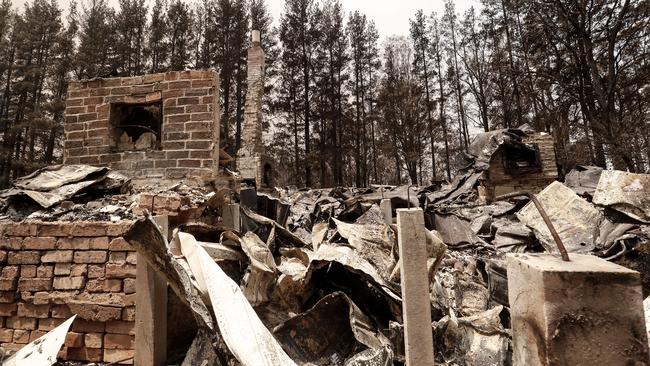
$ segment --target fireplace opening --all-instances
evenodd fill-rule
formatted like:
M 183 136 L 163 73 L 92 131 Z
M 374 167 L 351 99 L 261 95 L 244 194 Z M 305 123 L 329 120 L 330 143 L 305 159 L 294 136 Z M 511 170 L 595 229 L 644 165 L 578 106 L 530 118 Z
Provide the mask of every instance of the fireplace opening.
M 511 176 L 515 177 L 527 174 L 537 173 L 542 171 L 542 162 L 538 146 L 534 144 L 518 144 L 514 145 L 504 145 L 504 158 L 505 172 Z
M 122 151 L 160 149 L 161 145 L 162 103 L 157 101 L 156 103 L 140 104 L 112 104 L 110 112 L 110 121 L 113 131 L 113 136 L 117 150 Z

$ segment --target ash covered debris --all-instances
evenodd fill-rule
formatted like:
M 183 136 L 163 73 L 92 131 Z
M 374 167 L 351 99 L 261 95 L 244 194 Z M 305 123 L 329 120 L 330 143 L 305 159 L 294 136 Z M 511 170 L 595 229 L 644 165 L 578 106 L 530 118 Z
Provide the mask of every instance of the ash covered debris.
M 54 221 L 111 221 L 136 220 L 123 237 L 166 280 L 180 304 L 170 311 L 188 314 L 183 346 L 170 348 L 167 364 L 258 365 L 399 365 L 405 362 L 400 263 L 394 212 L 397 208 L 418 207 L 424 208 L 429 276 L 429 292 L 436 363 L 446 365 L 509 365 L 512 361 L 512 341 L 505 261 L 505 253 L 557 252 L 554 242 L 536 209 L 524 194 L 507 200 L 480 191 L 489 186 L 490 154 L 499 154 L 499 147 L 517 140 L 516 145 L 536 151 L 535 146 L 520 145 L 524 132 L 502 131 L 488 135 L 489 144 L 455 181 L 442 187 L 389 187 L 314 189 L 277 188 L 258 193 L 253 189 L 240 190 L 198 188 L 184 185 L 131 187 L 129 180 L 111 170 L 78 165 L 49 167 L 17 182 L 14 188 L 2 193 L 4 219 Z M 641 272 L 646 296 L 650 288 L 648 252 L 650 229 L 647 219 L 648 176 L 580 167 L 565 184 L 553 180 L 536 194 L 569 253 L 590 253 Z M 167 241 L 160 228 L 149 218 L 151 214 L 168 216 L 173 233 Z M 391 222 L 387 224 L 379 204 L 388 199 L 392 205 Z

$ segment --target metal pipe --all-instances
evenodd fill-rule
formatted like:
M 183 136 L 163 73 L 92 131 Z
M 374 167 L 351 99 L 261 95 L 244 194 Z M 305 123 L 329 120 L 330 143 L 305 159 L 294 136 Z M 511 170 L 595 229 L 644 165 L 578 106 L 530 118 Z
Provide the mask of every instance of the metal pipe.
M 541 204 L 537 198 L 533 193 L 526 191 L 521 192 L 515 192 L 499 196 L 494 199 L 494 201 L 501 201 L 522 196 L 527 196 L 533 203 L 537 209 L 549 230 L 557 246 L 561 256 L 564 261 L 570 261 L 568 253 L 552 222 Z

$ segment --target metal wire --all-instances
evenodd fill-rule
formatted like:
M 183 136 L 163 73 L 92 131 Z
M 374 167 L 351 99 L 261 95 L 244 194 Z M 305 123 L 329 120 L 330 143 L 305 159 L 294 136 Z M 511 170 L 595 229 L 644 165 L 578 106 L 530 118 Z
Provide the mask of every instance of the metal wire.
M 561 256 L 564 261 L 570 261 L 569 255 L 550 218 L 537 198 L 533 193 L 526 191 L 520 192 L 515 192 L 499 196 L 494 199 L 494 201 L 500 201 L 518 197 L 523 196 L 527 196 L 533 203 L 539 212 L 541 216 L 549 230 L 557 246 Z

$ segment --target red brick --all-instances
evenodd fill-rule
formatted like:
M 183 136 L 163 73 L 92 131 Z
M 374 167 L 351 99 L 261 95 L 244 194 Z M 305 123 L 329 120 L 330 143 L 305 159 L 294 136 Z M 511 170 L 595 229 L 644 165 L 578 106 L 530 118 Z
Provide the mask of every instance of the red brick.
M 50 302 L 50 294 L 49 292 L 41 291 L 42 292 L 37 292 L 34 294 L 33 301 L 34 305 L 42 305 L 49 304 Z
M 185 159 L 183 160 L 179 160 L 178 163 L 178 167 L 186 167 L 190 168 L 199 167 L 201 166 L 201 162 L 200 160 L 192 159 Z
M 88 275 L 87 273 L 88 278 L 97 278 L 104 277 L 105 273 L 105 267 L 102 265 L 88 265 Z
M 40 265 L 42 266 L 38 266 L 37 270 L 36 277 L 41 278 L 48 278 L 53 277 L 54 271 L 54 266 L 50 265 Z
M 73 264 L 72 263 L 71 268 L 70 276 L 86 276 L 88 269 L 87 271 L 88 265 L 86 264 Z
M 189 151 L 185 150 L 181 150 L 179 151 L 168 151 L 166 152 L 167 156 L 166 155 L 167 159 L 177 159 L 188 158 L 189 156 Z
M 0 304 L 0 316 L 5 317 L 15 316 L 17 313 L 17 305 L 15 304 Z
M 71 360 L 82 361 L 94 362 L 98 362 L 103 360 L 103 350 L 99 348 L 93 348 L 82 347 L 78 348 L 67 348 L 67 359 Z
M 73 315 L 75 315 L 70 311 L 69 306 L 65 305 L 53 305 L 51 308 L 52 318 L 63 319 L 67 319 Z M 75 320 L 75 324 L 77 321 L 79 320 Z
M 75 332 L 68 332 L 65 338 L 64 345 L 69 347 L 78 348 L 84 346 L 84 334 Z
M 106 281 L 105 279 L 103 286 L 103 290 L 106 292 L 120 292 L 122 289 L 122 280 L 118 279 L 107 279 Z
M 55 249 L 56 240 L 54 237 L 45 236 L 41 237 L 28 237 L 24 239 L 23 244 L 23 249 L 34 250 L 42 250 Z
M 0 270 L 0 278 L 4 278 L 8 279 L 15 278 L 19 277 L 20 271 L 20 267 L 18 266 L 6 266 L 1 269 Z
M 83 289 L 85 285 L 86 277 L 55 277 L 54 280 L 54 289 L 61 290 L 68 290 Z
M 109 259 L 109 263 L 124 264 L 126 263 L 127 252 L 119 251 L 112 251 L 114 252 L 110 252 Z
M 88 292 L 103 292 L 104 290 L 104 281 L 106 280 L 100 279 L 89 279 L 86 284 L 85 289 Z
M 54 222 L 52 223 L 43 223 L 39 226 L 38 231 L 38 235 L 46 237 L 48 236 L 53 237 L 66 237 L 72 234 L 72 223 L 58 223 Z
M 173 81 L 169 83 L 169 90 L 180 89 L 189 89 L 191 86 L 191 82 L 189 81 Z
M 20 251 L 18 252 L 9 252 L 8 259 L 9 264 L 40 264 L 40 253 L 37 251 Z
M 15 291 L 16 289 L 17 283 L 16 278 L 0 278 L 0 291 Z
M 65 275 L 69 275 L 71 271 L 71 263 L 56 263 L 54 267 L 54 272 L 53 274 L 58 276 Z
M 36 265 L 21 265 L 20 277 L 23 278 L 32 278 L 36 277 L 37 267 Z
M 169 160 L 163 159 L 165 160 L 154 160 L 154 167 L 157 168 L 163 168 L 176 167 L 177 165 L 177 161 L 175 160 Z
M 204 104 L 198 104 L 196 105 L 187 106 L 186 108 L 186 112 L 189 113 L 199 113 L 208 112 L 208 105 Z
M 137 252 L 131 251 L 133 252 L 128 252 L 126 259 L 126 262 L 129 264 L 133 264 L 133 265 L 137 264 Z
M 39 330 L 32 330 L 30 333 L 29 342 L 32 342 L 46 334 L 47 332 Z
M 133 250 L 133 248 L 127 241 L 120 237 L 117 237 L 110 241 L 109 246 L 109 250 L 114 251 L 126 251 Z
M 36 305 L 25 303 L 18 303 L 18 311 L 17 315 L 20 317 L 44 318 L 48 318 L 49 314 L 50 306 L 48 305 Z
M 107 263 L 105 271 L 105 276 L 108 278 L 135 278 L 136 274 L 136 266 L 124 264 L 124 265 L 115 264 Z
M 15 329 L 32 330 L 36 329 L 37 323 L 37 319 L 33 318 L 15 317 L 8 317 L 7 320 L 7 327 L 10 328 Z
M 13 303 L 15 300 L 16 295 L 15 291 L 11 290 L 13 291 L 0 291 L 0 303 Z
M 12 342 L 14 330 L 12 329 L 0 329 L 0 343 L 8 343 Z
M 165 74 L 163 73 L 156 73 L 158 74 L 154 74 L 144 75 L 143 78 L 142 82 L 146 84 L 151 83 L 164 81 L 164 78 Z
M 134 336 L 121 334 L 109 334 L 104 335 L 104 349 L 134 349 Z
M 28 278 L 20 278 L 18 284 L 18 291 L 46 291 L 52 289 L 52 279 Z
M 74 255 L 74 263 L 91 263 L 95 264 L 99 263 L 103 263 L 107 261 L 107 251 L 76 251 Z
M 85 336 L 84 342 L 85 346 L 92 348 L 102 348 L 103 346 L 103 334 L 101 333 L 86 333 Z
M 5 250 L 22 250 L 22 246 L 23 238 L 21 237 L 7 237 L 3 238 L 0 238 L 0 249 Z
M 125 77 L 121 78 L 122 82 L 122 85 L 133 85 L 142 84 L 143 82 L 143 77 L 141 76 L 134 76 L 130 77 Z
M 194 89 L 189 89 L 185 91 L 185 96 L 200 96 L 198 97 L 204 96 L 211 95 L 212 91 L 211 88 L 198 88 Z
M 94 88 L 90 90 L 90 96 L 103 96 L 110 95 L 111 88 Z
M 191 120 L 194 121 L 212 121 L 213 117 L 212 113 L 206 112 L 202 113 L 192 113 L 191 116 Z
M 28 330 L 20 330 L 18 329 L 14 331 L 13 338 L 13 343 L 18 344 L 25 344 L 29 343 L 30 331 Z
M 208 150 L 194 150 L 190 152 L 190 158 L 207 159 L 211 159 L 213 154 L 213 152 Z
M 83 122 L 92 121 L 97 119 L 97 115 L 98 114 L 95 112 L 90 113 L 78 114 L 78 120 L 79 122 Z M 95 99 L 93 98 L 87 98 L 89 99 L 85 99 L 83 103 L 88 104 L 87 101 L 90 99 Z
M 37 224 L 33 223 L 21 222 L 16 223 L 7 223 L 4 227 L 4 231 L 5 235 L 10 236 L 22 236 L 20 237 L 37 236 Z
M 199 98 L 197 97 L 183 97 L 177 99 L 177 105 L 181 106 L 182 105 L 194 105 L 199 104 Z
M 135 354 L 134 350 L 109 349 L 108 349 L 104 349 L 104 362 L 114 362 L 123 361 L 118 364 L 130 365 L 134 364 L 133 363 L 133 358 Z
M 56 250 L 54 251 L 47 251 L 42 255 L 41 260 L 44 263 L 65 263 L 72 262 L 73 258 L 73 250 Z
M 129 321 L 120 321 L 116 320 L 114 321 L 110 321 L 106 322 L 106 325 L 105 329 L 107 333 L 121 334 L 125 334 L 134 335 L 135 333 L 135 322 Z
M 122 310 L 122 320 L 127 321 L 135 321 L 135 307 L 131 306 L 132 307 L 127 307 Z
M 102 322 L 121 319 L 121 307 L 103 305 L 99 305 L 94 303 L 83 302 L 77 303 L 72 302 L 68 304 L 72 312 L 78 315 L 79 318 L 91 321 Z
M 185 114 L 184 110 L 183 112 L 178 111 L 179 114 L 171 115 L 167 115 L 167 119 L 166 123 L 172 123 L 189 122 L 191 117 L 189 114 Z M 181 108 L 182 110 L 182 107 L 173 107 L 177 109 Z
M 73 233 L 77 236 L 87 237 L 106 236 L 107 234 L 107 224 L 103 222 L 79 222 L 74 224 Z
M 76 318 L 72 326 L 72 330 L 76 332 L 85 333 L 103 333 L 108 323 L 103 322 L 91 321 L 86 320 L 82 318 Z
M 59 238 L 57 242 L 57 249 L 69 249 L 84 250 L 90 248 L 90 238 L 84 237 L 78 237 L 74 237 L 66 238 Z
M 55 328 L 61 324 L 66 320 L 64 319 L 51 318 L 47 318 L 45 319 L 39 319 L 38 322 L 38 329 L 44 331 L 49 331 Z
M 89 156 L 85 157 L 81 157 L 80 159 L 80 163 L 83 164 L 93 165 L 94 164 L 99 164 L 99 157 L 97 156 Z
M 186 144 L 187 149 L 209 149 L 212 143 L 211 141 L 203 140 L 200 140 L 196 141 L 187 141 Z

